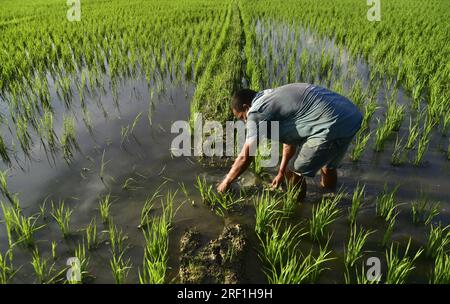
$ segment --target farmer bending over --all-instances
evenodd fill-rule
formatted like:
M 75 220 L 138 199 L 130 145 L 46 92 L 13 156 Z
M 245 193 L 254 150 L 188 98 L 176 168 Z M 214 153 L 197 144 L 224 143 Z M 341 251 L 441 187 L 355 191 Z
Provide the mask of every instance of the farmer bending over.
M 235 117 L 246 122 L 247 131 L 245 144 L 224 180 L 217 187 L 218 192 L 225 192 L 236 178 L 246 170 L 251 162 L 250 152 L 257 143 L 259 132 L 258 124 L 265 120 L 269 126 L 271 121 L 279 121 L 279 140 L 283 145 L 282 158 L 278 173 L 272 183 L 272 188 L 278 187 L 285 178 L 299 187 L 298 201 L 303 200 L 306 194 L 306 185 L 305 176 L 314 177 L 317 171 L 321 170 L 321 187 L 331 190 L 335 190 L 337 182 L 337 168 L 356 133 L 361 128 L 362 116 L 359 110 L 350 100 L 336 93 L 321 87 L 304 83 L 292 83 L 273 89 L 269 89 L 259 92 L 248 89 L 243 89 L 235 93 L 232 98 L 232 110 Z M 254 120 L 254 124 L 247 123 Z

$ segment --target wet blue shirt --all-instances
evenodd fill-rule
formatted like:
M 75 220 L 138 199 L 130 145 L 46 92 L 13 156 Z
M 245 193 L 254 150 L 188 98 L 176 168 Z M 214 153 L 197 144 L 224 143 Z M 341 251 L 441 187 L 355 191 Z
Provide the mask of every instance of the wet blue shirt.
M 279 141 L 287 144 L 300 145 L 307 139 L 310 146 L 318 145 L 326 141 L 353 136 L 359 130 L 362 120 L 362 115 L 356 106 L 344 96 L 321 87 L 305 83 L 293 83 L 273 89 L 268 89 L 257 93 L 247 114 L 247 141 L 255 140 L 259 135 L 261 122 L 279 121 Z

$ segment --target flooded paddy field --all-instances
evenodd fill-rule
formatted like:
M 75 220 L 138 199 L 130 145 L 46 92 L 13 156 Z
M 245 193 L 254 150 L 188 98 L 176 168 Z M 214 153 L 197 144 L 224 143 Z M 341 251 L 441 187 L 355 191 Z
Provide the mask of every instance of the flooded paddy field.
M 136 16 L 121 29 L 110 29 L 115 20 L 97 21 L 105 13 L 89 1 L 96 10 L 87 10 L 86 20 L 77 25 L 67 23 L 41 40 L 49 54 L 41 54 L 25 43 L 16 54 L 23 54 L 23 64 L 14 69 L 14 56 L 4 54 L 0 100 L 1 122 L 1 173 L 2 210 L 0 214 L 0 283 L 374 283 L 365 276 L 371 258 L 379 259 L 381 283 L 449 283 L 450 203 L 449 154 L 449 94 L 446 70 L 434 65 L 434 71 L 398 69 L 400 65 L 382 67 L 378 57 L 356 47 L 339 32 L 331 34 L 322 25 L 326 17 L 317 9 L 316 21 L 309 24 L 293 15 L 273 17 L 271 5 L 267 9 L 241 1 L 225 1 L 217 5 L 205 0 L 196 0 L 190 4 L 147 3 L 140 9 L 141 0 L 129 4 Z M 171 130 L 175 121 L 190 122 L 197 111 L 208 119 L 231 120 L 230 96 L 239 86 L 261 90 L 291 82 L 309 82 L 332 89 L 353 101 L 364 115 L 363 125 L 349 149 L 338 172 L 339 182 L 336 192 L 324 192 L 319 185 L 320 176 L 307 179 L 308 193 L 305 202 L 294 204 L 296 191 L 285 185 L 278 191 L 268 191 L 278 168 L 259 168 L 260 157 L 234 184 L 227 195 L 218 194 L 214 189 L 228 172 L 233 160 L 229 157 L 174 156 L 170 146 L 178 133 Z M 1 15 L 0 31 L 18 39 L 25 39 L 14 28 L 13 15 L 21 11 L 26 18 L 28 10 L 13 9 L 11 4 L 10 15 Z M 52 1 L 42 0 L 59 9 L 58 14 L 43 15 L 46 27 L 59 23 L 64 9 Z M 81 277 L 70 279 L 68 260 L 75 257 L 80 263 Z M 119 14 L 123 0 L 114 2 L 106 10 Z M 144 21 L 149 10 L 165 11 L 150 21 Z M 63 31 L 72 31 L 76 38 L 59 41 Z M 4 46 L 14 44 L 10 38 L 1 42 Z M 378 50 L 395 57 L 385 48 L 379 45 Z M 412 66 L 402 57 L 405 69 Z M 418 77 L 411 85 L 410 74 Z

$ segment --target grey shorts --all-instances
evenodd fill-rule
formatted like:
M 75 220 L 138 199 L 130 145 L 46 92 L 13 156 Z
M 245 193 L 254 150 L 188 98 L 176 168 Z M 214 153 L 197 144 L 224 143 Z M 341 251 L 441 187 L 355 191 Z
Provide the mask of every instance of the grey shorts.
M 354 136 L 342 138 L 324 142 L 318 145 L 316 144 L 313 145 L 308 143 L 308 139 L 302 146 L 298 146 L 296 153 L 289 162 L 288 168 L 293 171 L 309 177 L 314 177 L 317 172 L 323 167 L 334 169 L 338 168 Z

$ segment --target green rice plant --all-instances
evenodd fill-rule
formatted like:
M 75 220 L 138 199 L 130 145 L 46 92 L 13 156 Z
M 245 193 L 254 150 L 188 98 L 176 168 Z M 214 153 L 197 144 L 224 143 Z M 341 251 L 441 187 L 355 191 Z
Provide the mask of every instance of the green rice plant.
M 109 224 L 110 220 L 110 209 L 112 202 L 110 202 L 110 194 L 108 194 L 99 200 L 99 210 L 102 221 L 104 225 L 105 225 Z
M 395 166 L 399 166 L 405 163 L 406 161 L 405 149 L 403 143 L 403 139 L 399 139 L 397 136 L 396 140 L 391 158 L 391 165 Z
M 14 203 L 13 196 L 9 191 L 7 185 L 7 171 L 0 171 L 0 190 L 3 196 L 8 199 L 10 203 Z
M 203 202 L 209 205 L 213 211 L 220 216 L 224 216 L 225 212 L 229 212 L 238 206 L 241 206 L 244 201 L 244 198 L 233 199 L 232 194 L 228 192 L 224 193 L 219 193 L 214 190 L 212 185 L 207 185 L 206 179 L 204 178 L 197 177 L 196 187 L 200 192 Z
M 112 252 L 114 256 L 120 256 L 124 251 L 125 250 L 124 243 L 127 237 L 123 233 L 122 229 L 117 228 L 116 225 L 115 225 L 111 222 L 109 226 L 108 232 L 111 251 Z
M 398 244 L 394 252 L 394 244 L 392 244 L 389 251 L 386 251 L 386 259 L 387 267 L 386 284 L 404 284 L 410 273 L 415 268 L 414 263 L 422 253 L 424 249 L 419 249 L 416 253 L 412 258 L 408 256 L 407 257 L 410 246 L 411 238 L 408 243 L 405 251 L 403 257 L 400 257 L 398 253 Z
M 352 204 L 350 208 L 348 210 L 349 214 L 348 215 L 348 219 L 351 225 L 354 225 L 356 221 L 357 215 L 358 212 L 363 203 L 363 201 L 365 190 L 365 184 L 361 187 L 359 183 L 358 183 L 353 193 L 352 200 Z
M 0 131 L 0 156 L 4 163 L 9 164 L 11 163 L 11 160 L 9 156 L 9 150 L 4 140 L 2 133 Z
M 425 248 L 425 252 L 426 256 L 430 257 L 435 258 L 442 253 L 446 253 L 448 249 L 448 245 L 450 244 L 450 225 L 443 228 L 440 224 L 436 227 L 431 224 L 426 247 Z
M 414 148 L 415 144 L 420 133 L 420 120 L 418 117 L 414 123 L 413 124 L 412 119 L 410 116 L 409 129 L 409 133 L 408 138 L 406 143 L 405 148 L 409 150 Z
M 272 223 L 273 223 L 280 212 L 276 208 L 280 201 L 275 197 L 271 196 L 269 191 L 265 191 L 255 199 L 255 231 L 257 235 L 262 236 L 268 229 Z
M 46 225 L 37 226 L 38 217 L 36 216 L 27 217 L 23 215 L 21 209 L 17 209 L 13 207 L 7 207 L 1 202 L 2 207 L 4 219 L 7 230 L 8 238 L 10 246 L 13 244 L 12 239 L 11 233 L 14 232 L 18 238 L 17 243 L 25 243 L 29 247 L 34 247 L 34 238 L 33 236 L 36 231 L 44 227 Z
M 49 264 L 48 259 L 41 256 L 37 248 L 35 248 L 32 253 L 32 258 L 31 263 L 38 283 L 43 284 L 51 284 L 57 282 L 59 277 L 67 270 L 65 268 L 54 275 L 54 271 L 55 263 Z
M 64 116 L 63 119 L 63 133 L 61 137 L 61 143 L 63 154 L 64 159 L 69 162 L 70 162 L 73 157 L 73 149 L 79 148 L 76 139 L 76 134 L 75 121 L 73 117 Z
M 88 250 L 92 250 L 96 248 L 98 246 L 97 233 L 97 228 L 96 217 L 94 217 L 87 226 L 85 230 L 87 245 Z
M 358 232 L 355 224 L 350 229 L 350 234 L 349 239 L 347 244 L 347 248 L 345 251 L 345 263 L 346 267 L 353 267 L 356 262 L 362 255 L 362 249 L 367 240 L 370 235 L 374 233 L 374 231 L 367 230 L 367 231 L 362 228 L 360 228 Z
M 375 135 L 376 135 L 375 140 L 374 149 L 376 152 L 380 152 L 384 149 L 384 145 L 391 133 L 392 132 L 391 127 L 386 121 L 382 123 L 378 120 L 378 126 Z
M 134 191 L 140 188 L 140 187 L 134 185 L 137 183 L 137 182 L 135 178 L 129 177 L 131 178 L 127 178 L 122 186 L 122 189 L 128 191 Z
M 53 260 L 56 260 L 57 257 L 56 250 L 57 245 L 55 241 L 52 241 L 51 245 L 51 249 L 52 255 Z
M 377 105 L 375 98 L 371 98 L 368 103 L 365 104 L 364 108 L 364 112 L 363 119 L 361 125 L 360 133 L 364 133 L 369 127 L 370 122 L 373 116 L 373 115 L 377 109 L 378 108 Z
M 65 207 L 64 201 L 60 201 L 58 207 L 55 207 L 54 203 L 52 201 L 52 209 L 51 214 L 57 223 L 61 231 L 64 238 L 67 238 L 70 234 L 70 219 L 71 215 L 74 211 L 70 209 Z
M 353 148 L 350 154 L 350 158 L 353 162 L 357 162 L 360 159 L 363 152 L 367 145 L 368 140 L 369 140 L 372 133 L 370 132 L 366 134 L 365 134 L 360 131 L 356 135 L 355 139 L 355 143 Z
M 140 284 L 163 284 L 165 280 L 166 274 L 168 254 L 169 230 L 169 225 L 168 218 L 163 216 L 163 217 L 153 219 L 149 225 L 148 230 L 143 230 L 145 241 L 143 267 L 142 272 L 139 272 Z
M 113 254 L 111 259 L 110 260 L 110 265 L 113 276 L 116 284 L 124 284 L 127 277 L 131 268 L 131 264 L 130 259 L 126 260 L 125 260 L 124 256 L 124 252 L 123 252 L 118 255 L 114 254 Z
M 421 198 L 417 201 L 412 203 L 411 211 L 414 224 L 424 223 L 426 225 L 430 224 L 434 217 L 436 217 L 440 212 L 440 203 L 438 202 L 433 203 L 428 200 L 424 194 L 421 194 Z
M 430 283 L 435 284 L 450 284 L 450 255 L 442 252 L 441 252 L 437 254 L 437 255 L 434 262 L 434 267 L 431 280 L 430 279 Z
M 79 264 L 78 265 L 79 269 L 78 269 L 80 276 L 80 280 L 70 281 L 69 279 L 69 283 L 74 284 L 83 283 L 83 282 L 86 278 L 87 274 L 88 276 L 89 259 L 86 255 L 86 249 L 83 241 L 83 243 L 82 244 L 78 244 L 78 245 L 75 250 L 74 255 L 78 260 Z
M 15 272 L 12 267 L 12 263 L 10 251 L 13 249 L 9 248 L 7 252 L 3 255 L 0 251 L 0 284 L 6 284 L 11 280 L 15 273 Z M 8 260 L 9 257 L 9 262 Z
M 395 226 L 396 222 L 396 219 L 398 215 L 398 212 L 392 212 L 394 213 L 390 213 L 388 218 L 386 219 L 387 225 L 386 229 L 383 235 L 382 242 L 381 240 L 381 245 L 384 247 L 386 247 L 388 243 L 391 239 Z
M 112 160 L 105 161 L 104 159 L 105 153 L 105 149 L 102 154 L 101 163 L 100 165 L 99 176 L 102 182 L 106 187 L 105 180 L 105 171 L 106 165 Z
M 377 216 L 384 218 L 387 221 L 392 218 L 392 216 L 396 211 L 398 204 L 397 205 L 395 196 L 397 191 L 400 185 L 396 185 L 391 191 L 388 191 L 387 186 L 385 183 L 383 192 L 377 197 L 376 208 L 376 212 Z
M 418 141 L 417 152 L 416 156 L 413 162 L 414 166 L 419 166 L 422 162 L 423 157 L 428 148 L 428 147 L 430 140 L 430 134 L 435 123 L 428 117 L 427 117 L 423 131 Z
M 355 267 L 355 272 L 356 284 L 377 284 L 381 281 L 381 276 L 373 279 L 371 280 L 367 274 L 364 265 L 364 263 L 359 271 L 357 267 Z M 350 275 L 349 269 L 350 268 L 346 267 L 346 271 L 344 273 L 344 279 L 346 284 L 350 284 L 352 283 Z
M 286 190 L 283 194 L 282 198 L 282 212 L 287 216 L 288 216 L 294 213 L 298 206 L 298 201 L 297 197 L 301 191 L 301 184 L 295 184 L 287 180 L 286 181 Z
M 318 241 L 322 238 L 327 227 L 337 219 L 340 213 L 340 211 L 337 206 L 343 195 L 342 191 L 332 198 L 322 198 L 322 202 L 317 205 L 313 206 L 312 211 L 312 217 L 309 223 L 309 229 L 310 235 L 312 239 Z
M 387 106 L 386 119 L 386 124 L 388 127 L 390 131 L 397 131 L 399 130 L 404 118 L 405 108 L 403 105 L 398 105 L 396 101 L 396 97 L 394 94 L 388 100 Z

